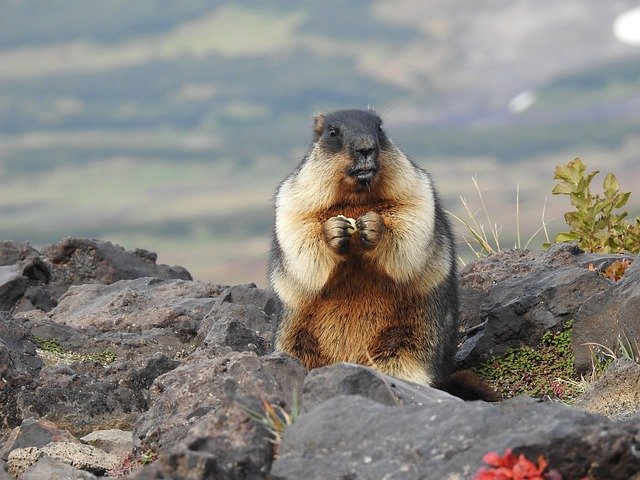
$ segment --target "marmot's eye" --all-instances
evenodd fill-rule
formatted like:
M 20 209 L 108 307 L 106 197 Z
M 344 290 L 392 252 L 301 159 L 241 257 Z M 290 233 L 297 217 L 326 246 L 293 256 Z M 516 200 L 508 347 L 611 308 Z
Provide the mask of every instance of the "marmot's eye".
M 383 135 L 385 134 L 382 124 L 379 124 L 378 126 L 378 130 L 379 134 Z
M 338 134 L 338 129 L 334 127 L 329 127 L 328 130 L 330 136 L 332 137 L 336 137 Z

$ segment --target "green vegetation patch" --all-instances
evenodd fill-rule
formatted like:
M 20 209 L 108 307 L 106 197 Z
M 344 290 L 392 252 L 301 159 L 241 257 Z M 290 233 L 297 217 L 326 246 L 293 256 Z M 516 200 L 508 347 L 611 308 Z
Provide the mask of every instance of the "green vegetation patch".
M 56 364 L 60 363 L 67 364 L 73 363 L 79 361 L 90 361 L 98 363 L 104 366 L 107 366 L 115 361 L 117 357 L 115 353 L 109 349 L 94 353 L 84 353 L 74 352 L 64 349 L 56 339 L 47 340 L 39 337 L 35 337 L 35 341 L 38 346 L 38 353 L 46 364 Z
M 537 348 L 528 347 L 512 348 L 500 357 L 493 357 L 476 369 L 478 373 L 487 379 L 490 383 L 503 397 L 508 398 L 521 394 L 525 394 L 535 397 L 549 397 L 562 400 L 568 400 L 582 392 L 582 386 L 575 380 L 577 376 L 574 364 L 574 356 L 571 346 L 572 322 L 567 322 L 561 331 L 544 333 Z

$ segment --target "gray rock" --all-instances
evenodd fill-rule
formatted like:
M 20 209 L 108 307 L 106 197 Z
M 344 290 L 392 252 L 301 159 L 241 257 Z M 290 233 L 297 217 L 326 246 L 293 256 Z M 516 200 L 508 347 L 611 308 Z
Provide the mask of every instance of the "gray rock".
M 588 371 L 591 367 L 591 353 L 586 343 L 596 343 L 612 350 L 617 350 L 618 339 L 625 336 L 630 339 L 640 339 L 640 323 L 637 316 L 640 311 L 640 254 L 634 260 L 621 280 L 617 282 L 607 280 L 607 288 L 602 291 L 594 291 L 592 296 L 583 303 L 575 315 L 572 343 L 575 354 L 576 369 L 581 372 Z
M 640 458 L 635 455 L 640 426 L 615 424 L 599 416 L 554 403 L 536 403 L 517 399 L 498 404 L 488 404 L 481 402 L 433 402 L 420 406 L 394 407 L 379 404 L 359 396 L 338 396 L 328 400 L 302 416 L 286 430 L 280 452 L 271 470 L 272 480 L 297 479 L 396 479 L 470 479 L 482 464 L 482 456 L 489 451 L 503 452 L 507 447 L 534 460 L 544 454 L 552 468 L 558 469 L 565 478 L 605 478 L 609 480 L 627 480 L 640 470 Z
M 59 428 L 52 422 L 43 419 L 27 418 L 23 420 L 21 425 L 13 430 L 6 441 L 0 456 L 6 460 L 10 451 L 18 448 L 35 447 L 43 447 L 52 442 L 61 441 L 78 442 L 70 432 Z
M 72 238 L 67 238 L 54 245 L 47 245 L 41 250 L 42 254 L 51 264 L 53 282 L 68 285 L 76 285 L 90 283 L 110 284 L 120 280 L 147 277 L 156 277 L 166 279 L 178 278 L 191 281 L 192 277 L 184 267 L 160 265 L 155 264 L 157 257 L 154 253 L 139 249 L 129 252 L 125 251 L 122 247 L 106 241 Z
M 97 429 L 119 428 L 131 429 L 140 414 L 148 408 L 148 388 L 156 377 L 176 367 L 179 363 L 161 353 L 148 358 L 143 357 L 129 360 L 119 360 L 107 366 L 91 361 L 81 361 L 68 365 L 54 365 L 43 368 L 34 388 L 21 391 L 17 396 L 20 410 L 25 416 L 35 414 L 42 418 L 49 420 L 77 435 L 83 435 Z
M 118 458 L 124 458 L 124 456 L 131 452 L 133 448 L 132 432 L 118 429 L 108 429 L 106 430 L 96 430 L 81 438 L 83 442 L 105 451 L 114 455 Z
M 198 351 L 193 354 L 179 367 L 157 378 L 150 389 L 150 406 L 148 411 L 141 415 L 134 429 L 134 443 L 139 450 L 165 450 L 185 438 L 194 424 L 208 412 L 221 413 L 238 401 L 242 402 L 244 397 L 255 398 L 261 395 L 273 402 L 281 402 L 290 407 L 293 390 L 299 391 L 306 372 L 300 363 L 290 357 L 278 353 L 262 358 L 251 352 L 234 352 L 228 346 Z
M 15 304 L 23 295 L 28 285 L 28 279 L 22 275 L 22 269 L 20 265 L 12 265 L 10 266 L 0 266 L 0 310 L 4 310 L 8 311 L 12 309 Z
M 463 343 L 455 358 L 462 367 L 473 366 L 486 360 L 491 356 L 504 354 L 507 349 L 525 345 L 536 347 L 543 333 L 549 330 L 559 330 L 566 321 L 573 320 L 583 303 L 593 296 L 610 289 L 611 281 L 588 269 L 589 264 L 593 264 L 597 270 L 615 261 L 629 256 L 585 254 L 572 244 L 557 244 L 542 252 L 519 250 L 504 251 L 468 265 L 461 271 L 460 278 L 461 321 L 464 334 Z
M 23 449 L 15 449 L 10 452 L 7 463 L 9 473 L 15 476 L 19 476 L 29 467 L 34 464 L 41 458 L 46 456 L 57 459 L 71 466 L 81 470 L 85 470 L 98 475 L 102 475 L 107 471 L 114 468 L 118 465 L 118 458 L 92 446 L 67 442 L 53 442 L 41 448 L 30 447 Z
M 273 292 L 256 288 L 255 284 L 233 286 L 227 289 L 220 295 L 219 300 L 200 325 L 198 336 L 202 341 L 204 346 L 215 345 L 223 345 L 228 346 L 237 351 L 253 351 L 260 355 L 266 354 L 273 351 L 275 332 L 280 313 L 280 305 L 277 298 Z
M 57 307 L 50 312 L 51 319 L 55 322 L 79 328 L 94 327 L 102 332 L 114 330 L 136 332 L 153 328 L 162 328 L 169 327 L 177 331 L 183 329 L 194 332 L 190 336 L 196 335 L 197 323 L 209 312 L 216 298 L 223 290 L 219 285 L 207 282 L 152 278 L 140 278 L 133 280 L 122 280 L 110 285 L 88 284 L 71 287 L 60 301 Z
M 293 391 L 299 391 L 306 372 L 297 360 L 279 353 L 262 358 L 250 352 L 235 352 L 226 347 L 201 350 L 191 355 L 184 365 L 156 379 L 150 391 L 150 410 L 141 416 L 133 431 L 138 451 L 152 450 L 163 453 L 154 465 L 139 472 L 134 478 L 198 478 L 243 479 L 266 478 L 273 456 L 273 447 L 266 432 L 257 422 L 250 420 L 243 405 L 259 411 L 258 396 L 279 405 L 290 411 Z
M 0 312 L 0 425 L 4 428 L 12 428 L 20 424 L 21 420 L 16 398 L 19 393 L 34 380 L 43 364 L 41 360 L 36 354 L 36 348 L 29 336 L 28 331 L 8 314 Z
M 30 246 L 29 242 L 0 241 L 0 266 L 5 266 L 12 265 L 24 260 L 31 259 L 38 256 L 39 252 Z
M 389 405 L 420 405 L 433 402 L 460 402 L 461 400 L 445 392 L 427 386 L 410 383 L 382 374 L 371 368 L 349 363 L 341 363 L 312 370 L 305 379 L 302 390 L 302 403 L 303 411 L 308 411 L 324 401 L 335 396 L 346 395 L 360 395 L 382 404 Z
M 98 478 L 89 472 L 75 468 L 58 459 L 47 456 L 42 456 L 36 463 L 26 469 L 22 475 L 20 480 L 94 480 Z
M 640 416 L 640 365 L 629 359 L 620 358 L 611 365 L 600 379 L 595 382 L 586 392 L 573 400 L 572 404 L 587 411 L 604 415 L 614 420 L 628 420 Z

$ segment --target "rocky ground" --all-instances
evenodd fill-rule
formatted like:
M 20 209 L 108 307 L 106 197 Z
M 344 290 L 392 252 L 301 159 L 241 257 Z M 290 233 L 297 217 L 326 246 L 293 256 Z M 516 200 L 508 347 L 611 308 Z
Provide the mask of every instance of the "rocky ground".
M 619 359 L 570 406 L 561 402 L 520 396 L 495 404 L 462 401 L 436 389 L 406 383 L 361 366 L 341 364 L 307 372 L 296 360 L 273 351 L 273 337 L 280 309 L 274 295 L 253 285 L 227 286 L 193 280 L 184 268 L 156 264 L 156 255 L 144 250 L 129 252 L 109 243 L 94 240 L 68 239 L 38 251 L 25 244 L 0 242 L 0 479 L 46 479 L 105 478 L 152 479 L 470 479 L 482 465 L 486 452 L 502 453 L 508 448 L 535 461 L 541 454 L 563 479 L 640 479 L 640 366 L 631 360 Z M 537 345 L 544 332 L 562 329 L 568 320 L 573 320 L 573 349 L 578 370 L 588 375 L 592 364 L 588 341 L 616 351 L 621 334 L 633 342 L 640 337 L 640 262 L 633 262 L 619 282 L 599 274 L 620 256 L 585 255 L 570 245 L 555 245 L 548 252 L 508 251 L 469 265 L 461 271 L 462 326 L 458 359 L 460 366 L 473 367 L 512 348 Z M 262 400 L 291 412 L 299 403 L 302 415 L 287 428 L 279 445 L 273 444 L 273 436 L 248 413 L 262 410 Z

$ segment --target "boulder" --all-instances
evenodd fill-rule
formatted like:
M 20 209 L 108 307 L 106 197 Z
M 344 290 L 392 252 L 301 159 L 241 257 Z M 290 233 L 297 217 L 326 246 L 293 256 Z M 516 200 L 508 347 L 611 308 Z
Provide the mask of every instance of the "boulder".
M 13 428 L 21 423 L 21 417 L 18 411 L 17 400 L 17 395 L 34 380 L 43 364 L 42 360 L 36 355 L 36 346 L 32 341 L 26 328 L 21 325 L 12 317 L 6 313 L 0 312 L 0 426 L 7 428 Z
M 260 355 L 266 354 L 273 351 L 275 332 L 280 312 L 280 305 L 275 293 L 265 290 L 256 288 L 255 284 L 232 286 L 220 295 L 219 300 L 203 321 L 200 327 L 198 334 L 204 345 L 226 345 L 237 351 L 253 351 Z
M 604 415 L 614 420 L 631 420 L 640 421 L 640 365 L 627 358 L 620 358 L 610 365 L 602 377 L 589 387 L 587 391 L 573 400 L 572 404 L 587 411 Z
M 118 466 L 118 458 L 92 446 L 67 442 L 53 442 L 41 448 L 30 447 L 22 449 L 15 449 L 10 452 L 7 463 L 8 471 L 12 475 L 18 477 L 29 467 L 34 464 L 41 458 L 46 456 L 57 459 L 66 464 L 81 470 L 85 470 L 98 475 L 102 475 L 107 471 Z
M 567 479 L 589 478 L 615 480 L 627 480 L 640 471 L 640 459 L 636 454 L 640 425 L 616 424 L 598 416 L 556 403 L 542 403 L 518 398 L 495 404 L 476 402 L 441 401 L 403 407 L 382 405 L 364 397 L 353 395 L 330 398 L 303 415 L 286 430 L 278 457 L 273 464 L 271 475 L 272 480 L 342 478 L 372 479 L 392 478 L 396 480 L 425 478 L 470 479 L 482 464 L 482 456 L 489 451 L 501 453 L 509 447 L 535 461 L 541 454 Z
M 134 439 L 138 451 L 150 450 L 161 453 L 157 462 L 136 474 L 135 479 L 175 478 L 265 479 L 268 473 L 274 453 L 268 434 L 256 421 L 250 419 L 246 409 L 260 410 L 259 397 L 290 411 L 293 392 L 299 391 L 306 372 L 298 361 L 279 353 L 260 358 L 254 352 L 234 352 L 228 347 L 216 347 L 197 351 L 180 367 L 156 379 L 150 390 L 150 408 L 140 418 L 134 429 Z
M 8 241 L 0 242 L 0 310 L 8 310 L 14 312 L 28 311 L 34 308 L 45 311 L 51 310 L 70 286 L 91 283 L 111 284 L 119 280 L 146 277 L 191 280 L 191 275 L 184 267 L 156 264 L 157 254 L 144 250 L 138 249 L 128 252 L 121 247 L 105 241 L 69 238 L 55 245 L 44 246 L 41 253 L 34 249 L 27 243 L 19 243 Z
M 475 366 L 493 356 L 499 356 L 509 349 L 526 345 L 536 347 L 543 333 L 549 330 L 560 330 L 564 324 L 577 318 L 576 313 L 589 298 L 609 290 L 613 282 L 597 273 L 616 260 L 633 257 L 618 255 L 585 254 L 572 244 L 555 244 L 546 251 L 510 250 L 498 253 L 466 266 L 460 273 L 460 301 L 461 325 L 463 333 L 462 344 L 456 356 L 458 364 L 463 367 Z M 588 268 L 593 264 L 594 270 Z
M 147 393 L 149 385 L 159 375 L 176 367 L 179 363 L 160 354 L 149 358 L 143 358 L 128 360 L 118 360 L 106 366 L 91 360 L 77 361 L 69 365 L 57 364 L 43 368 L 33 388 L 23 390 L 17 396 L 19 409 L 23 416 L 34 415 L 52 422 L 76 435 L 84 435 L 98 429 L 131 429 L 141 412 L 145 411 L 148 406 Z
M 607 288 L 601 291 L 593 291 L 591 296 L 585 300 L 576 313 L 574 322 L 572 343 L 575 356 L 576 369 L 581 372 L 588 372 L 591 367 L 591 352 L 587 344 L 594 343 L 617 352 L 619 339 L 629 338 L 633 347 L 638 348 L 632 341 L 640 339 L 640 323 L 637 316 L 640 311 L 640 255 L 635 258 L 620 281 L 616 282 L 608 280 Z
M 302 389 L 302 410 L 307 411 L 326 400 L 335 396 L 344 395 L 359 395 L 385 405 L 420 405 L 431 402 L 456 401 L 463 401 L 445 392 L 426 386 L 403 381 L 380 373 L 374 369 L 356 364 L 340 363 L 338 364 L 314 369 L 306 376 Z
M 132 432 L 118 429 L 108 429 L 106 430 L 96 430 L 81 438 L 82 442 L 91 445 L 104 451 L 112 454 L 119 458 L 123 458 L 132 451 L 133 447 Z
M 23 420 L 20 426 L 15 428 L 8 437 L 0 454 L 2 459 L 6 460 L 10 451 L 20 448 L 33 447 L 43 447 L 52 442 L 62 441 L 73 442 L 79 442 L 71 433 L 66 430 L 60 428 L 52 422 L 42 419 L 36 419 L 31 417 Z
M 36 463 L 27 468 L 21 476 L 21 480 L 97 480 L 96 476 L 86 471 L 75 468 L 60 460 L 47 456 L 43 456 L 38 459 Z
M 50 264 L 52 272 L 52 281 L 66 285 L 76 285 L 92 283 L 110 284 L 120 280 L 144 277 L 156 277 L 166 279 L 175 278 L 187 280 L 193 279 L 187 270 L 180 266 L 156 265 L 157 254 L 141 249 L 126 252 L 121 246 L 105 241 L 74 238 L 66 238 L 57 244 L 44 246 L 41 253 Z

